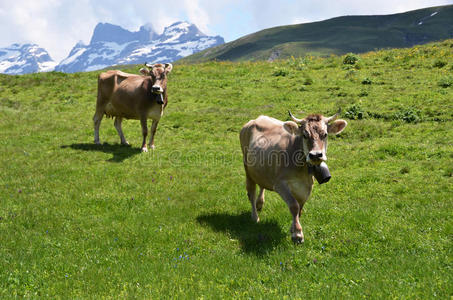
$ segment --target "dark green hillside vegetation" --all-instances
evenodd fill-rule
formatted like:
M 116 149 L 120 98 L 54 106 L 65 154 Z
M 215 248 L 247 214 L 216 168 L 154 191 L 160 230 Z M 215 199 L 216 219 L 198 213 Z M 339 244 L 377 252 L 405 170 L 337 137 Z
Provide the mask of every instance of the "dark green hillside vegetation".
M 449 299 L 453 294 L 453 220 L 453 39 L 414 48 L 319 58 L 309 56 L 272 62 L 211 62 L 194 65 L 176 65 L 168 78 L 169 103 L 156 135 L 156 151 L 140 154 L 141 133 L 139 121 L 123 121 L 123 130 L 132 147 L 121 146 L 111 119 L 104 119 L 100 133 L 102 145 L 93 145 L 92 117 L 94 113 L 98 72 L 66 74 L 52 72 L 19 76 L 0 75 L 0 298 L 28 297 L 33 298 L 292 298 L 374 298 Z M 333 177 L 327 184 L 315 185 L 312 196 L 305 206 L 301 221 L 305 236 L 305 244 L 293 245 L 289 233 L 291 219 L 289 210 L 277 194 L 268 191 L 259 225 L 251 221 L 238 135 L 243 123 L 262 114 L 286 120 L 288 108 L 299 118 L 305 113 L 333 114 L 339 107 L 343 108 L 342 117 L 348 121 L 348 127 L 338 136 L 329 137 L 328 164 Z M 131 66 L 123 71 L 137 73 L 139 67 Z
M 427 8 L 398 14 L 370 16 L 344 16 L 318 22 L 270 28 L 245 36 L 239 39 L 192 55 L 181 60 L 184 63 L 192 63 L 212 60 L 245 61 L 268 60 L 268 59 L 296 57 L 308 55 L 328 55 L 332 53 L 340 55 L 350 52 L 360 53 L 387 48 L 402 48 L 444 39 L 453 38 L 453 5 Z

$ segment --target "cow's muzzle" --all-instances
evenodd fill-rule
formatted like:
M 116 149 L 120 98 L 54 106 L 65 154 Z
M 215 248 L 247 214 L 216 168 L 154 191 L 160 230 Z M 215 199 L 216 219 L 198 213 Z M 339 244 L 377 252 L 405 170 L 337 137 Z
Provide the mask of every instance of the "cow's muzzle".
M 319 165 L 322 162 L 326 160 L 325 156 L 324 155 L 321 151 L 310 151 L 307 158 L 307 162 L 309 162 L 315 165 Z
M 152 93 L 157 94 L 162 94 L 163 92 L 163 90 L 161 86 L 155 85 L 153 87 L 152 85 L 151 91 Z

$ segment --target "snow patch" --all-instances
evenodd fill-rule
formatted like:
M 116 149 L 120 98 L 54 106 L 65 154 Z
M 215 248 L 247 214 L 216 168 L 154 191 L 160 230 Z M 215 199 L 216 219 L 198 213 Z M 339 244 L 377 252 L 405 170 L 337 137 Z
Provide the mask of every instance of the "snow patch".
M 97 65 L 93 65 L 86 68 L 85 71 L 94 71 L 108 67 L 110 65 L 104 65 L 101 64 Z
M 16 55 L 17 57 L 18 52 L 16 51 L 12 51 L 8 49 L 2 49 L 0 50 L 1 57 L 0 55 L 0 60 L 10 59 L 15 57 Z M 5 54 L 1 54 L 3 51 L 4 53 Z
M 56 62 L 50 61 L 49 62 L 39 63 L 38 62 L 39 70 L 38 72 L 49 72 L 54 70 L 57 64 Z
M 3 60 L 5 61 L 0 61 L 0 73 L 5 73 L 7 69 L 12 68 L 10 67 L 17 65 L 15 64 L 17 63 L 13 62 L 7 60 Z
M 82 48 L 72 55 L 73 56 L 68 57 L 62 61 L 61 60 L 60 65 L 67 65 L 72 63 L 87 50 L 86 48 Z
M 429 16 L 423 18 L 419 21 L 417 25 L 419 25 L 419 26 L 423 24 L 424 21 L 438 14 L 438 12 L 435 12 L 433 13 Z
M 174 47 L 172 48 L 180 51 L 178 54 L 179 56 L 184 57 L 205 49 L 215 45 L 216 41 L 215 39 L 207 38 L 202 38 L 198 41 L 191 41 L 181 44 L 172 46 Z
M 167 39 L 161 42 L 162 43 L 168 43 L 177 42 L 178 39 L 184 34 L 188 33 L 190 26 L 192 25 L 186 22 L 179 22 L 181 23 L 176 23 L 168 27 L 164 30 L 163 36 L 168 37 Z

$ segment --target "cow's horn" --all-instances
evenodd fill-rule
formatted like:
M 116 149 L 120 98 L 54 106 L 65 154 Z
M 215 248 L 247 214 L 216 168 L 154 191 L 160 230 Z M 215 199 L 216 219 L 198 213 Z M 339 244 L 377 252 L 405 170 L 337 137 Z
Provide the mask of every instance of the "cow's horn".
M 171 63 L 165 63 L 164 65 L 165 67 L 165 71 L 166 69 L 169 73 L 171 71 L 173 67 Z
M 289 115 L 293 121 L 297 123 L 301 123 L 303 120 L 304 119 L 299 119 L 293 116 L 291 112 L 288 110 Z
M 152 69 L 154 65 L 150 64 L 149 65 L 146 61 L 144 65 L 147 67 Z
M 332 116 L 327 118 L 326 121 L 326 123 L 332 122 L 332 121 L 336 120 L 338 116 L 339 116 L 341 112 L 341 108 L 339 108 L 337 112 L 337 113 Z

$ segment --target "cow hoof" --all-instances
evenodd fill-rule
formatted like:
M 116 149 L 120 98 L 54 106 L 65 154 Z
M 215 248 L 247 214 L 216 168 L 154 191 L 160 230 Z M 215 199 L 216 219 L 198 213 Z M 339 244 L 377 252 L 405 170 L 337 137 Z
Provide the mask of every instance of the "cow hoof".
M 153 151 L 155 148 L 155 146 L 154 145 L 150 145 L 150 147 Z
M 101 144 L 99 140 L 98 141 L 94 141 L 94 144 L 99 145 Z
M 126 141 L 124 142 L 122 142 L 121 145 L 128 146 L 130 146 L 130 144 Z
M 304 238 L 303 235 L 299 234 L 295 234 L 297 235 L 293 235 L 292 238 L 293 243 L 298 244 L 300 244 L 304 242 Z
M 148 149 L 145 147 L 140 150 L 143 152 L 148 152 Z
M 260 220 L 258 214 L 254 211 L 252 211 L 251 217 L 254 222 L 258 223 Z

